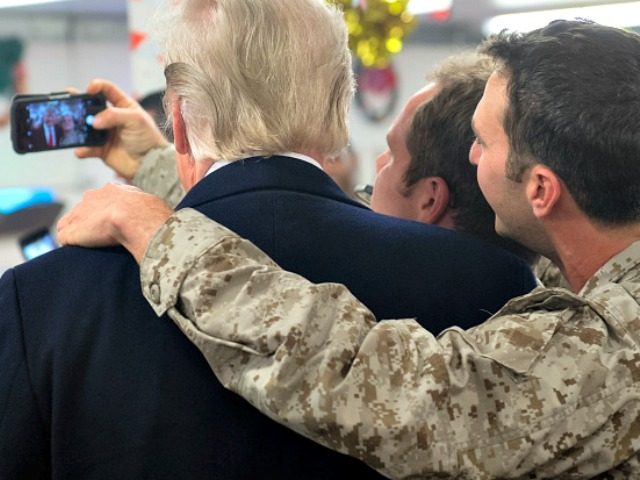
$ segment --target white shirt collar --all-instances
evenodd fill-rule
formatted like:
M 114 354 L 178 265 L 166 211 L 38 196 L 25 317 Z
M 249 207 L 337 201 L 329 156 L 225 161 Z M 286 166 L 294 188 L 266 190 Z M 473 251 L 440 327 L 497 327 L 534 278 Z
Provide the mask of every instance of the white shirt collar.
M 317 167 L 322 170 L 321 164 L 314 159 L 306 155 L 300 153 L 294 152 L 278 153 L 274 156 L 283 156 L 297 159 L 308 163 Z M 227 165 L 236 161 L 254 157 L 255 155 L 248 155 L 250 156 L 243 157 L 236 160 L 221 160 L 213 163 L 205 175 L 206 176 Z

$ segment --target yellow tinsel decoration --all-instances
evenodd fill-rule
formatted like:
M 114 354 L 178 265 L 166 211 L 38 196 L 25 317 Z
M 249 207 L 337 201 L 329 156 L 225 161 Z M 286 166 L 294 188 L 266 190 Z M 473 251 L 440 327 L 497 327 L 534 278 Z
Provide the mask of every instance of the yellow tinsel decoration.
M 415 27 L 416 22 L 414 17 L 408 12 L 407 7 L 409 0 L 327 0 L 342 7 L 349 35 L 349 46 L 365 67 L 374 68 L 383 68 L 387 66 L 392 55 L 402 50 L 404 37 Z

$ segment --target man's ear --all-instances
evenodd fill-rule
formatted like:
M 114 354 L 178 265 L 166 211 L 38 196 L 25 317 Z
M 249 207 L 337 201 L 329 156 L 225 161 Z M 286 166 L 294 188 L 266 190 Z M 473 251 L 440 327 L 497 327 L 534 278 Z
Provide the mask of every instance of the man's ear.
M 192 157 L 188 140 L 185 126 L 180 107 L 179 101 L 174 98 L 171 102 L 172 122 L 174 138 L 174 144 L 176 151 L 176 167 L 179 179 L 185 191 L 189 191 L 199 180 L 196 163 Z
M 417 216 L 416 220 L 425 223 L 437 225 L 444 221 L 446 215 L 449 209 L 450 192 L 446 181 L 441 177 L 434 176 L 422 178 L 414 185 L 411 197 L 416 201 L 417 207 Z
M 526 180 L 526 196 L 532 208 L 533 213 L 538 219 L 546 217 L 552 213 L 560 198 L 565 187 L 560 179 L 551 169 L 546 166 L 538 164 L 531 168 Z
M 174 138 L 174 144 L 177 152 L 184 155 L 191 154 L 188 139 L 183 117 L 181 111 L 179 99 L 174 98 L 171 102 L 172 116 L 172 122 Z

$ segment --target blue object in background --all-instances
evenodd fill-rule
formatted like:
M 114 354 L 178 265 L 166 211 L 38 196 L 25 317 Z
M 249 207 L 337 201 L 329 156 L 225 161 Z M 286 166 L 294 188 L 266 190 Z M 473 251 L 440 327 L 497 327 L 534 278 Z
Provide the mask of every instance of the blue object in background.
M 48 204 L 53 203 L 54 199 L 53 191 L 48 188 L 13 187 L 0 189 L 0 214 L 8 215 L 30 206 L 38 204 Z

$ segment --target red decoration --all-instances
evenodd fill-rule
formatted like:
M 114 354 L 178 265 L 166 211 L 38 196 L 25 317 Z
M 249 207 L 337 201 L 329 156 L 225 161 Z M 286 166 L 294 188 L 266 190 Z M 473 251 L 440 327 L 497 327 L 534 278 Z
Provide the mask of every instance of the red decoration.
M 146 40 L 147 36 L 147 34 L 143 32 L 137 31 L 131 31 L 129 37 L 130 35 L 130 50 L 133 51 L 137 49 L 142 42 Z
M 398 83 L 396 74 L 391 63 L 387 67 L 381 68 L 369 68 L 365 67 L 361 64 L 357 64 L 355 71 L 358 82 L 358 87 L 355 98 L 357 104 L 368 119 L 374 122 L 378 122 L 384 120 L 394 109 L 397 103 L 398 97 Z

